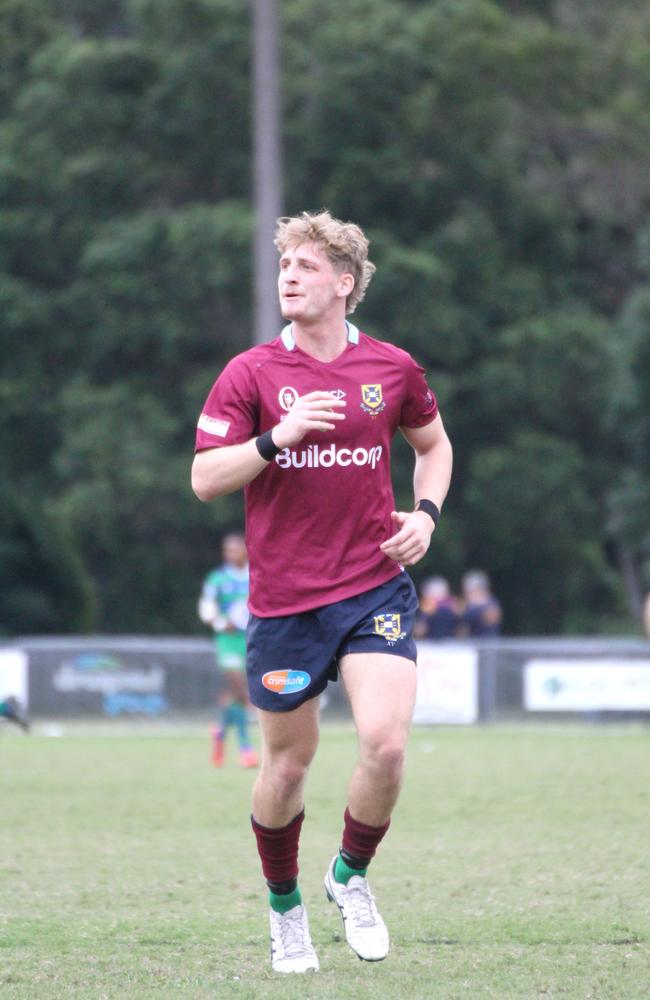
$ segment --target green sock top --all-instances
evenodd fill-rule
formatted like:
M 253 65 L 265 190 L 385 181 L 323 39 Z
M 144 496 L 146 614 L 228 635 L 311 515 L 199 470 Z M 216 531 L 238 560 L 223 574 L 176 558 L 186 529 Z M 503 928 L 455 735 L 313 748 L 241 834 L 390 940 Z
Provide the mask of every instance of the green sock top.
M 269 900 L 271 908 L 277 912 L 283 914 L 298 905 L 302 904 L 302 898 L 300 890 L 297 886 L 293 892 L 286 894 L 276 894 L 269 890 Z
M 354 876 L 365 877 L 369 866 L 361 869 L 350 867 L 341 856 L 339 852 L 336 861 L 334 871 L 334 877 L 337 882 L 347 885 L 350 879 Z

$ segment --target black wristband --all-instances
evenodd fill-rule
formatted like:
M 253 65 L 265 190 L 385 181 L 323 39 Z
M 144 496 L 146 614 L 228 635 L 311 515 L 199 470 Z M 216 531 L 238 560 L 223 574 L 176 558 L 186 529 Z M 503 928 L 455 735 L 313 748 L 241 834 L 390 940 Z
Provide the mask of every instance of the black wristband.
M 265 461 L 270 462 L 282 449 L 277 446 L 274 441 L 272 435 L 272 429 L 255 438 L 255 445 L 260 455 Z
M 420 510 L 430 515 L 436 527 L 437 527 L 440 517 L 440 510 L 435 503 L 427 499 L 422 499 L 417 502 L 415 509 Z

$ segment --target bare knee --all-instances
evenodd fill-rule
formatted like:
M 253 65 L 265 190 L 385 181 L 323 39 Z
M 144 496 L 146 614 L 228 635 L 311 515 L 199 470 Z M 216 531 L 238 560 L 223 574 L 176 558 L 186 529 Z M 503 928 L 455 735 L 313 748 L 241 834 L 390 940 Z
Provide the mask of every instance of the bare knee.
M 279 800 L 288 799 L 301 788 L 304 783 L 309 767 L 310 761 L 293 756 L 266 754 L 263 761 L 263 766 L 260 778 L 268 788 L 272 788 L 275 797 Z
M 399 737 L 388 734 L 379 733 L 363 740 L 361 746 L 361 759 L 365 766 L 379 775 L 389 783 L 399 781 L 403 771 L 405 755 L 404 741 Z

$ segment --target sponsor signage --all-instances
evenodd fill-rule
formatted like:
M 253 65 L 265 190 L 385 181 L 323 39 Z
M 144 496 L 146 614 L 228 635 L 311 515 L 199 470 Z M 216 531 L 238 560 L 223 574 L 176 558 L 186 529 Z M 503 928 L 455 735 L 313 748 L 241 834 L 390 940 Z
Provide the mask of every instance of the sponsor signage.
M 53 637 L 26 638 L 20 646 L 29 659 L 29 690 L 30 714 L 34 717 L 61 718 L 79 716 L 160 716 L 172 711 L 193 711 L 210 712 L 224 683 L 215 664 L 213 643 L 210 639 L 102 636 L 62 638 Z
M 164 689 L 165 679 L 164 671 L 161 666 L 128 667 L 116 656 L 103 654 L 85 653 L 60 664 L 52 678 L 52 683 L 55 690 L 66 692 L 98 692 L 104 695 L 112 695 L 125 692 L 146 693 L 159 693 Z
M 358 466 L 369 466 L 374 470 L 382 458 L 383 447 L 379 445 L 368 449 L 360 447 L 354 449 L 344 448 L 337 448 L 336 443 L 323 447 L 316 444 L 300 450 L 284 449 L 275 457 L 276 464 L 283 469 L 292 467 L 297 468 L 332 468 L 335 464 L 341 467 Z
M 279 695 L 286 695 L 296 693 L 307 688 L 311 682 L 311 677 L 307 672 L 300 670 L 274 670 L 264 674 L 262 678 L 262 684 L 268 690 Z
M 279 403 L 283 410 L 289 412 L 299 397 L 298 391 L 294 387 L 286 386 L 280 389 L 278 396 Z
M 416 703 L 413 721 L 417 724 L 471 724 L 476 722 L 478 717 L 478 654 L 476 648 L 455 644 L 424 642 L 418 642 L 418 683 Z
M 213 436 L 224 437 L 226 436 L 230 426 L 230 422 L 218 418 L 212 417 L 202 412 L 199 418 L 197 428 Z
M 120 654 L 89 651 L 78 653 L 59 663 L 52 675 L 52 686 L 55 691 L 68 695 L 93 695 L 101 697 L 101 706 L 104 713 L 111 716 L 122 714 L 160 714 L 167 710 L 168 704 L 165 695 L 165 669 L 159 664 L 130 664 Z
M 585 659 L 557 660 L 531 659 L 524 665 L 524 706 L 527 711 L 553 712 L 570 711 L 584 712 L 593 711 L 650 711 L 650 659 L 638 660 L 620 659 Z
M 18 648 L 0 648 L 0 701 L 10 697 L 15 697 L 24 709 L 28 708 L 28 659 L 26 653 Z

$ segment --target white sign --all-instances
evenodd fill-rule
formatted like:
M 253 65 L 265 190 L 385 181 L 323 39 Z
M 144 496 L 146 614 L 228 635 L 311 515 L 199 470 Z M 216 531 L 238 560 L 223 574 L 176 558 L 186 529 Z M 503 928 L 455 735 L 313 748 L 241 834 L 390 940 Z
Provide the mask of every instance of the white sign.
M 524 666 L 524 707 L 529 711 L 650 711 L 650 660 L 580 659 L 565 660 L 530 660 Z
M 28 706 L 28 657 L 24 651 L 12 648 L 0 648 L 0 701 L 13 695 L 25 710 Z
M 476 722 L 478 717 L 478 655 L 475 648 L 463 645 L 431 642 L 418 642 L 418 683 L 416 703 L 413 720 L 415 724 L 437 723 L 442 724 L 470 724 Z

